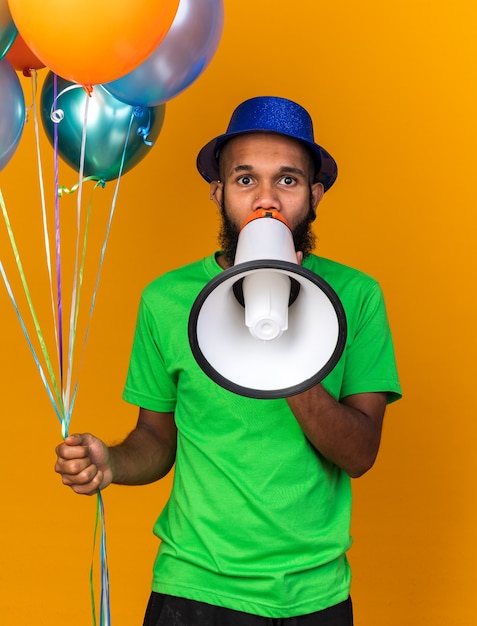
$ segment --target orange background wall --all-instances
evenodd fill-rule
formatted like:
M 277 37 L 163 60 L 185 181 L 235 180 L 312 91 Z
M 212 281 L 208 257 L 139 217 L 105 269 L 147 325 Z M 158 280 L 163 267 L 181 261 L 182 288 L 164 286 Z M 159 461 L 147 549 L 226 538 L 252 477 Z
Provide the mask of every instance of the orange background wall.
M 385 3 L 375 0 L 322 2 L 275 0 L 225 0 L 225 27 L 219 50 L 205 73 L 187 90 L 168 104 L 164 129 L 148 157 L 123 178 L 70 430 L 90 430 L 110 441 L 120 440 L 134 425 L 137 411 L 120 400 L 141 288 L 162 271 L 208 254 L 216 247 L 217 214 L 208 199 L 208 189 L 195 170 L 195 154 L 208 139 L 224 130 L 231 110 L 245 98 L 263 93 L 290 97 L 304 104 L 314 116 L 317 138 L 337 159 L 340 171 L 337 184 L 324 198 L 317 223 L 318 253 L 357 267 L 379 278 L 386 295 L 405 398 L 388 409 L 380 455 L 374 470 L 354 483 L 353 547 L 349 553 L 354 570 L 353 593 L 357 626 L 468 626 L 474 619 L 477 502 L 473 477 L 477 428 L 471 390 L 475 384 L 476 244 L 475 148 L 477 144 L 476 5 L 470 0 Z M 5 625 L 83 626 L 91 622 L 89 578 L 96 499 L 81 498 L 62 486 L 53 470 L 55 445 L 61 440 L 60 428 L 5 290 L 0 284 L 0 380 L 1 494 L 0 621 Z M 171 486 L 168 478 L 160 484 L 137 488 L 112 487 L 105 492 L 113 626 L 140 625 L 149 592 L 150 571 L 157 544 L 150 530 Z M 0 183 L 38 309 L 48 318 L 48 294 L 42 236 L 32 113 L 14 158 L 0 174 Z M 113 183 L 94 194 L 94 218 L 99 224 L 109 210 Z M 5 229 L 0 223 L 0 253 L 12 281 L 18 287 Z M 45 176 L 51 189 L 51 151 L 42 134 Z M 65 224 L 74 219 L 75 198 L 63 200 Z M 64 166 L 61 183 L 72 186 L 76 180 L 75 172 Z M 22 77 L 27 103 L 31 102 L 31 81 Z M 100 248 L 101 236 L 91 233 L 91 250 Z

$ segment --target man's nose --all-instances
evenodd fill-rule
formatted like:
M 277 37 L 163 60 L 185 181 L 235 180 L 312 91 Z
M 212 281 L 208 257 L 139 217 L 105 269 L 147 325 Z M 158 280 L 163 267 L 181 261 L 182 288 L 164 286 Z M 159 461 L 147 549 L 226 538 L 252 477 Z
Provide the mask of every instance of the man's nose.
M 254 210 L 264 209 L 280 211 L 281 209 L 281 205 L 277 194 L 272 185 L 263 184 L 257 189 L 257 193 L 254 200 Z

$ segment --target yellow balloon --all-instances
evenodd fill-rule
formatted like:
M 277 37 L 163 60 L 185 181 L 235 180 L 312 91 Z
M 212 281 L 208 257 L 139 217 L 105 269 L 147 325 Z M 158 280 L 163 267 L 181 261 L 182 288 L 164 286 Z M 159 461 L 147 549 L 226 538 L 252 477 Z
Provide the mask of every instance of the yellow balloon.
M 88 86 L 116 80 L 137 67 L 158 46 L 169 30 L 178 8 L 180 0 L 9 0 L 10 11 L 16 26 L 26 44 L 42 63 L 64 79 Z

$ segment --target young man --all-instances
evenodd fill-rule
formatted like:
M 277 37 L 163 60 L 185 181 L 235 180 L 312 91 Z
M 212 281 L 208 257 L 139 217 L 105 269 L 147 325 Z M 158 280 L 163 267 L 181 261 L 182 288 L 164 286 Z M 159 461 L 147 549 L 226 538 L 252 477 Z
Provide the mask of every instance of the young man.
M 350 545 L 351 477 L 359 477 L 372 467 L 378 451 L 386 404 L 401 397 L 382 292 L 375 280 L 361 272 L 310 253 L 314 242 L 311 227 L 319 200 L 335 181 L 337 170 L 333 158 L 314 141 L 312 121 L 302 106 L 284 98 L 260 97 L 246 101 L 236 108 L 226 132 L 208 143 L 199 153 L 197 164 L 222 215 L 221 251 L 200 261 L 161 276 L 145 289 L 141 302 L 124 399 L 140 407 L 137 426 L 120 445 L 109 447 L 90 434 L 71 435 L 58 448 L 56 470 L 75 492 L 89 495 L 111 484 L 145 484 L 162 478 L 175 466 L 173 491 L 154 528 L 161 542 L 154 569 L 151 597 L 144 626 L 269 626 L 351 626 L 350 571 L 345 554 Z M 347 339 L 343 354 L 332 372 L 318 385 L 291 397 L 273 400 L 250 399 L 225 390 L 208 378 L 194 360 L 188 341 L 188 317 L 198 293 L 213 278 L 233 264 L 240 227 L 246 218 L 262 209 L 279 211 L 292 229 L 298 261 L 329 283 L 341 299 L 347 319 Z

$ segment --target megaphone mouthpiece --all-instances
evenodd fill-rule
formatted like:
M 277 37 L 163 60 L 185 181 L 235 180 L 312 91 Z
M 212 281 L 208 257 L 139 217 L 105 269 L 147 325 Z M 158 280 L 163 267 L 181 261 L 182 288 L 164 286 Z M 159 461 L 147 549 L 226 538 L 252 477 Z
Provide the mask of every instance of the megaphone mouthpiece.
M 296 252 L 294 246 L 293 237 L 289 225 L 283 216 L 276 210 L 260 210 L 253 213 L 242 225 L 240 232 L 235 256 L 234 265 L 244 262 L 261 259 L 271 259 L 282 260 L 296 263 Z

